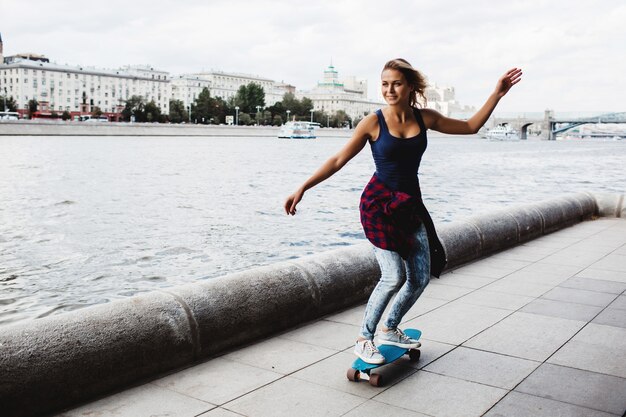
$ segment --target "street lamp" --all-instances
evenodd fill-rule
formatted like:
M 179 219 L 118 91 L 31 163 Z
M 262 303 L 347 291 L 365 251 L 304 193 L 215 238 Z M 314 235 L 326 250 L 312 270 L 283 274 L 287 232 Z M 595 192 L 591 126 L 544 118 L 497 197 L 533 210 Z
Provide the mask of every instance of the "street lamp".
M 235 109 L 236 110 L 235 125 L 239 126 L 238 125 L 238 118 L 239 106 L 236 106 Z
M 291 111 L 290 110 L 286 110 L 287 116 L 287 123 L 289 120 L 289 116 Z
M 261 107 L 262 106 L 258 105 L 256 106 L 257 112 L 257 125 L 261 124 L 260 123 L 259 116 L 259 114 Z
M 191 124 L 191 105 L 190 103 L 188 107 L 189 109 L 188 115 L 189 119 L 189 124 Z
M 331 115 L 327 114 L 327 127 L 329 127 L 329 122 L 330 116 Z
M 313 123 L 313 116 L 314 110 L 312 109 L 310 110 L 311 116 L 311 123 Z

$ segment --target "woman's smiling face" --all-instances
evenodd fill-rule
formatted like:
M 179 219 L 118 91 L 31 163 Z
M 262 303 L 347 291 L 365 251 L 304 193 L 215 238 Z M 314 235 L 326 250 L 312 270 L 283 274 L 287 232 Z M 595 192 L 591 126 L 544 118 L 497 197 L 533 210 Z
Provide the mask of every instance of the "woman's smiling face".
M 394 69 L 385 69 L 381 75 L 381 89 L 383 97 L 389 105 L 396 105 L 402 103 L 409 103 L 409 97 L 412 90 L 402 72 Z

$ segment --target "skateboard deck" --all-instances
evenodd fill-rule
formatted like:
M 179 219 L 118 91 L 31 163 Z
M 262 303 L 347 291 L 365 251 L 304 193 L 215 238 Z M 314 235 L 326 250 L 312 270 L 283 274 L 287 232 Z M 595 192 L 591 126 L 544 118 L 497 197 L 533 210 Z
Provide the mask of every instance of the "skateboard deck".
M 362 378 L 362 374 L 366 374 L 371 385 L 378 386 L 382 386 L 382 378 L 380 374 L 371 374 L 371 371 L 382 366 L 392 363 L 407 354 L 412 362 L 419 360 L 420 354 L 419 349 L 408 349 L 390 345 L 381 345 L 377 347 L 386 360 L 381 364 L 369 364 L 358 358 L 353 362 L 351 368 L 348 369 L 347 376 L 349 380 L 357 382 Z M 407 329 L 403 331 L 407 336 L 415 340 L 419 340 L 421 336 L 421 331 L 416 329 Z

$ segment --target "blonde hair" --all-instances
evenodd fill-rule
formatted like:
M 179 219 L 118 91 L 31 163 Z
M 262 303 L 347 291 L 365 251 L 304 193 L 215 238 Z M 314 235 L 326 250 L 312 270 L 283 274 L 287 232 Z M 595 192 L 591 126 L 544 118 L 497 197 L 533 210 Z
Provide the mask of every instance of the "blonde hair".
M 428 85 L 424 76 L 420 72 L 413 68 L 409 62 L 401 58 L 397 58 L 387 62 L 384 66 L 383 71 L 390 69 L 396 70 L 402 73 L 410 86 L 412 87 L 413 91 L 411 91 L 409 98 L 409 103 L 411 107 L 423 107 L 427 104 L 427 99 L 425 95 L 425 91 Z

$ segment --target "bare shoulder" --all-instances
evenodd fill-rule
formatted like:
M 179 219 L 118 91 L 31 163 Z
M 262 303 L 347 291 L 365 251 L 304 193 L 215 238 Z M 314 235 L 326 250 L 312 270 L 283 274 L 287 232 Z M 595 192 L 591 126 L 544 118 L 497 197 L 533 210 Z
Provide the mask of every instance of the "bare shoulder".
M 363 118 L 357 126 L 355 130 L 358 133 L 367 137 L 367 139 L 372 139 L 378 136 L 379 127 L 378 123 L 378 119 L 375 113 L 371 113 Z
M 370 113 L 362 119 L 358 126 L 364 125 L 363 126 L 363 127 L 369 130 L 369 129 L 374 128 L 378 128 L 378 119 L 375 113 Z
M 420 112 L 424 121 L 424 123 L 427 129 L 431 129 L 434 125 L 435 126 L 437 122 L 442 116 L 440 113 L 435 110 L 427 108 L 423 108 L 425 109 L 420 109 Z

